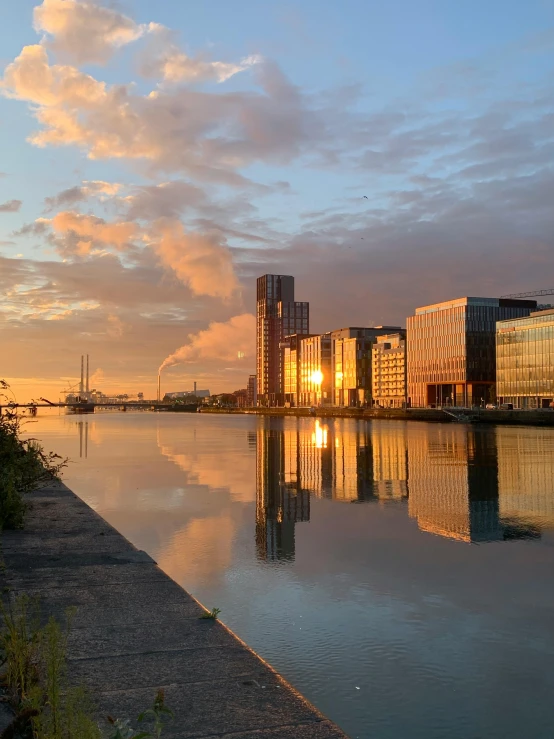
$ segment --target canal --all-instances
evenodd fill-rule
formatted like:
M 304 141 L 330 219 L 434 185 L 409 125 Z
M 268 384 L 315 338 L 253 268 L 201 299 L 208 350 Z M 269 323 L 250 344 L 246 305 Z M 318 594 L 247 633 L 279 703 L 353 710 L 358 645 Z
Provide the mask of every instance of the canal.
M 312 702 L 353 737 L 379 739 L 513 739 L 553 736 L 554 727 L 554 428 L 493 427 L 347 419 L 279 418 L 232 415 L 100 412 L 87 417 L 44 413 L 31 421 L 26 432 L 42 440 L 46 448 L 72 459 L 63 477 L 68 486 L 141 549 L 146 550 L 170 576 L 207 606 L 221 608 L 221 619 Z

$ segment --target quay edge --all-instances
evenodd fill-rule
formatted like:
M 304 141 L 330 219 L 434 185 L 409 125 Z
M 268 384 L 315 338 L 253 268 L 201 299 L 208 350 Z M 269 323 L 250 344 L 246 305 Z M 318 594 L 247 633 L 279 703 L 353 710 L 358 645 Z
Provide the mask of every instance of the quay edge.
M 180 738 L 259 739 L 348 739 L 347 735 L 314 707 L 222 623 L 199 619 L 205 609 L 157 566 L 147 553 L 140 551 L 62 483 L 55 482 L 29 495 L 31 505 L 24 530 L 3 532 L 1 542 L 5 569 L 0 576 L 12 599 L 23 594 L 39 598 L 44 619 L 53 616 L 63 623 L 67 608 L 77 606 L 68 641 L 68 671 L 71 681 L 84 686 L 95 699 L 100 726 L 106 730 L 106 716 L 134 719 L 151 704 L 157 689 L 164 687 L 166 702 L 175 714 L 175 720 L 163 734 L 168 739 Z

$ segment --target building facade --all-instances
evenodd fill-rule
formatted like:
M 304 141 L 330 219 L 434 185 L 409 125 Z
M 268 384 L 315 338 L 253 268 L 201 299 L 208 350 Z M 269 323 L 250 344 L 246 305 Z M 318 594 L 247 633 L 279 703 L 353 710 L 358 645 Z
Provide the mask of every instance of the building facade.
M 257 375 L 253 374 L 248 376 L 247 391 L 247 405 L 250 407 L 256 406 L 257 402 L 257 392 L 256 388 L 257 384 L 256 380 L 256 376 Z
M 405 332 L 379 336 L 372 348 L 372 396 L 373 404 L 385 408 L 401 408 L 406 406 L 407 400 L 406 355 L 406 347 Z
M 536 306 L 536 301 L 526 300 L 465 297 L 459 299 L 419 308 L 407 321 L 407 366 L 408 402 L 415 407 L 451 405 L 456 406 L 479 406 L 495 398 L 496 365 L 495 338 L 497 321 L 528 316 Z
M 298 405 L 306 407 L 315 407 L 331 405 L 332 401 L 332 384 L 331 333 L 302 338 L 300 342 L 299 363 Z
M 378 336 L 385 333 L 401 331 L 399 326 L 381 326 L 372 328 L 352 327 L 344 328 L 331 332 L 331 338 L 333 386 L 333 406 L 358 406 L 371 405 L 372 381 L 372 348 Z
M 497 322 L 496 337 L 497 387 L 497 395 L 500 402 L 513 403 L 514 408 L 549 408 L 554 401 L 554 308 L 543 311 L 531 313 L 529 317 L 501 321 Z
M 298 406 L 300 370 L 300 339 L 303 338 L 296 333 L 290 336 L 286 336 L 281 344 L 282 358 L 282 366 L 284 403 L 289 407 L 294 407 Z
M 296 334 L 309 334 L 309 303 L 294 301 L 294 277 L 285 275 L 275 275 L 267 274 L 257 279 L 257 317 L 256 356 L 257 398 L 259 404 L 268 406 L 283 403 L 283 380 L 281 344 L 285 336 Z

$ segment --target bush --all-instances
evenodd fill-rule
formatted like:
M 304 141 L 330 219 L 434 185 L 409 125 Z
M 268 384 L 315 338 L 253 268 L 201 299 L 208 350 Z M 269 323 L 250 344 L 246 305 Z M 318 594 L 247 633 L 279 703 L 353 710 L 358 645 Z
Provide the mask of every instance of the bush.
M 57 477 L 66 463 L 60 456 L 52 453 L 46 453 L 36 439 L 22 440 L 21 435 L 22 420 L 13 401 L 9 401 L 7 394 L 9 387 L 5 381 L 0 380 L 0 403 L 9 403 L 0 416 L 0 530 L 22 528 L 26 509 L 24 494 Z

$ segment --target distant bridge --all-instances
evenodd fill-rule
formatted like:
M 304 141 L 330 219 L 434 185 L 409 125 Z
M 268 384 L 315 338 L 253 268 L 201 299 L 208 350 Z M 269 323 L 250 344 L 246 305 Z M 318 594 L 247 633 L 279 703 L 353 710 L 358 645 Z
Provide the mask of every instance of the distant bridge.
M 161 403 L 154 401 L 134 401 L 70 403 L 64 402 L 54 403 L 41 398 L 40 400 L 46 402 L 28 403 L 16 403 L 12 402 L 0 404 L 0 412 L 4 409 L 12 410 L 19 409 L 28 409 L 32 411 L 41 408 L 66 408 L 72 410 L 77 413 L 93 413 L 96 408 L 110 408 L 125 411 L 135 409 L 158 411 L 173 411 L 192 412 L 196 405 L 189 404 Z

